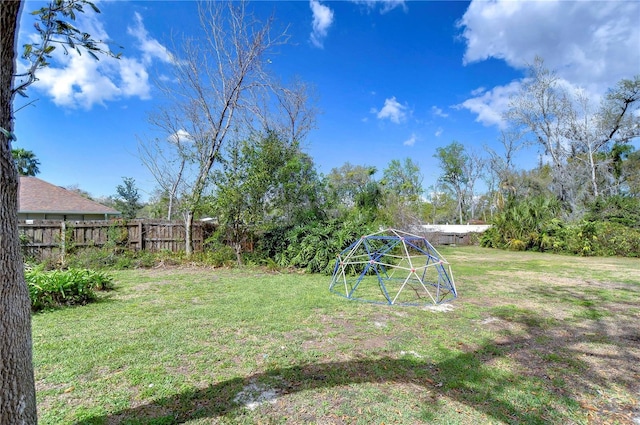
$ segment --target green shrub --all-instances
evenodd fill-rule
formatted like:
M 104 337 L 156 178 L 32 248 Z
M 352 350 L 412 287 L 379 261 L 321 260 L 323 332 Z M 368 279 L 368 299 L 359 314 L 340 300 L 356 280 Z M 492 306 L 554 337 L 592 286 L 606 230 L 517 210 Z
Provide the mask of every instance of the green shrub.
M 98 248 L 96 247 L 90 247 L 78 251 L 72 255 L 69 255 L 66 260 L 66 264 L 69 268 L 102 269 L 116 269 L 118 270 L 153 267 L 157 262 L 157 254 L 146 251 L 114 250 L 109 247 Z
M 284 234 L 284 239 L 287 243 L 284 248 L 273 255 L 276 264 L 282 268 L 291 267 L 300 268 L 312 273 L 332 274 L 336 257 L 339 253 L 360 237 L 372 233 L 372 225 L 364 221 L 354 220 L 328 220 L 323 222 L 318 222 L 293 227 Z M 272 246 L 279 245 L 272 242 Z
M 569 227 L 567 234 L 567 250 L 569 253 L 587 256 L 615 256 L 640 257 L 640 229 L 631 228 L 616 222 L 593 222 L 585 221 Z
M 220 244 L 216 244 L 208 247 L 206 251 L 194 253 L 191 260 L 200 263 L 217 267 L 230 267 L 235 265 L 237 260 L 235 252 L 233 248 L 229 246 Z
M 589 221 L 598 222 L 610 222 L 619 224 L 633 228 L 640 229 L 640 199 L 638 198 L 617 195 L 609 197 L 599 197 L 588 206 L 589 210 L 585 218 Z
M 84 269 L 76 269 L 45 271 L 40 268 L 27 268 L 25 272 L 25 280 L 29 288 L 32 310 L 36 311 L 44 309 L 68 305 L 83 305 L 96 299 L 96 290 L 106 290 L 113 289 L 113 278 L 106 273 Z

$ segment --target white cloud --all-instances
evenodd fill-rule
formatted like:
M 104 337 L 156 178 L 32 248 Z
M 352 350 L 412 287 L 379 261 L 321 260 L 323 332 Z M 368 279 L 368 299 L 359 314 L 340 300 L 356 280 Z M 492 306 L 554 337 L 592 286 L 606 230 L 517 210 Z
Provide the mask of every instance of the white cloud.
M 154 60 L 170 62 L 170 54 L 157 40 L 151 38 L 144 27 L 141 16 L 136 13 L 134 26 L 128 29 L 128 33 L 136 38 L 139 50 L 143 53 L 141 57 L 123 56 L 120 60 L 101 54 L 98 61 L 85 52 L 79 54 L 70 48 L 67 55 L 60 47 L 54 51 L 50 66 L 39 71 L 38 80 L 34 85 L 36 89 L 44 91 L 56 105 L 71 108 L 82 108 L 89 109 L 96 104 L 103 105 L 108 101 L 132 97 L 146 99 L 150 98 L 150 89 L 148 68 Z M 94 40 L 110 40 L 97 14 L 79 14 L 77 22 L 77 28 L 92 35 Z
M 173 58 L 168 49 L 155 39 L 150 37 L 143 23 L 142 17 L 137 11 L 134 15 L 134 25 L 127 28 L 127 32 L 138 40 L 139 44 L 137 47 L 143 52 L 143 62 L 146 64 L 150 64 L 154 58 L 166 63 L 171 63 Z
M 121 87 L 120 87 L 122 95 L 126 97 L 139 97 L 143 99 L 147 99 L 150 98 L 150 88 L 148 82 L 148 72 L 143 63 L 135 59 L 125 58 L 121 58 L 119 65 L 119 72 L 121 80 Z
M 312 25 L 313 31 L 311 32 L 310 39 L 313 45 L 319 48 L 323 48 L 323 42 L 328 33 L 328 29 L 332 25 L 334 17 L 333 11 L 327 6 L 322 4 L 316 0 L 310 0 L 310 6 L 313 16 Z
M 439 127 L 434 134 L 436 138 L 437 137 L 440 137 L 442 135 L 444 130 L 440 127 Z
M 46 92 L 56 105 L 73 108 L 81 107 L 89 110 L 95 104 L 102 104 L 106 101 L 113 100 L 121 96 L 122 91 L 113 80 L 117 72 L 117 59 L 103 58 L 98 62 L 87 54 L 79 55 L 73 50 L 63 59 L 60 67 L 53 65 L 38 71 L 38 80 L 33 86 Z
M 611 87 L 621 78 L 628 78 L 638 73 L 640 61 L 640 27 L 637 20 L 640 15 L 640 2 L 632 1 L 590 2 L 553 0 L 549 1 L 521 1 L 504 0 L 476 1 L 472 2 L 460 22 L 467 47 L 463 62 L 468 63 L 494 58 L 501 59 L 514 68 L 524 68 L 533 63 L 536 55 L 544 58 L 546 66 L 557 71 L 559 76 L 575 84 L 600 93 Z
M 520 81 L 514 81 L 507 85 L 503 86 L 497 86 L 491 90 L 485 91 L 480 95 L 469 99 L 456 107 L 460 108 L 464 108 L 469 110 L 477 115 L 476 121 L 488 126 L 495 125 L 502 129 L 506 126 L 502 116 L 508 107 L 510 97 L 519 91 L 520 85 Z
M 366 6 L 370 10 L 376 9 L 379 5 L 380 9 L 380 13 L 383 14 L 388 12 L 400 6 L 405 12 L 407 9 L 406 0 L 351 0 L 352 2 L 357 4 Z
M 408 146 L 414 146 L 417 140 L 417 137 L 415 133 L 412 133 L 410 137 L 410 138 L 403 142 L 403 145 Z
M 395 97 L 385 99 L 384 105 L 381 110 L 372 109 L 371 111 L 377 114 L 377 119 L 388 119 L 392 122 L 398 124 L 402 123 L 406 118 L 406 112 L 407 107 L 401 104 L 397 101 Z
M 471 91 L 471 95 L 474 96 L 478 96 L 482 94 L 486 91 L 486 88 L 482 86 Z
M 449 116 L 446 112 L 445 114 L 442 109 L 436 106 L 432 106 L 431 109 L 432 114 L 439 117 L 445 118 Z
M 640 61 L 640 26 L 636 23 L 640 12 L 640 2 L 628 1 L 594 2 L 551 0 L 547 1 L 473 0 L 458 25 L 463 30 L 462 37 L 466 44 L 463 62 L 469 64 L 493 58 L 503 60 L 511 67 L 524 70 L 533 62 L 536 56 L 542 57 L 547 68 L 555 71 L 557 76 L 568 86 L 584 88 L 594 100 L 623 78 L 629 78 L 638 73 Z M 511 94 L 514 82 L 506 86 L 489 89 L 480 88 L 472 93 L 473 97 L 461 105 L 478 114 L 478 122 L 498 124 L 498 116 L 508 101 L 499 96 Z
M 193 141 L 193 137 L 190 134 L 190 133 L 183 129 L 181 129 L 174 133 L 169 136 L 168 135 L 167 141 L 171 143 L 176 144 L 182 142 L 189 142 Z

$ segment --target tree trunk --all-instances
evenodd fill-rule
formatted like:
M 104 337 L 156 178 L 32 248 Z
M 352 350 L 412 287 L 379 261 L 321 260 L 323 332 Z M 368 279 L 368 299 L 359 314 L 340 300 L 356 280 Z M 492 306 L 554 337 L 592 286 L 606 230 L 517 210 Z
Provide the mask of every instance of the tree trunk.
M 194 213 L 191 211 L 186 211 L 185 214 L 185 253 L 188 258 L 192 256 L 193 250 L 192 236 L 192 232 Z
M 589 162 L 591 174 L 591 178 L 594 194 L 594 198 L 598 198 L 599 196 L 598 183 L 597 184 L 596 166 L 594 160 L 594 153 L 590 148 L 589 150 Z
M 15 70 L 15 44 L 17 36 L 17 28 L 22 2 L 18 1 L 1 1 L 0 6 L 0 125 L 1 129 L 0 134 L 0 424 L 21 424 L 28 425 L 37 423 L 35 391 L 32 358 L 31 326 L 29 293 L 24 280 L 24 275 L 17 223 L 18 219 L 18 176 L 11 152 L 11 135 L 13 131 L 12 87 Z

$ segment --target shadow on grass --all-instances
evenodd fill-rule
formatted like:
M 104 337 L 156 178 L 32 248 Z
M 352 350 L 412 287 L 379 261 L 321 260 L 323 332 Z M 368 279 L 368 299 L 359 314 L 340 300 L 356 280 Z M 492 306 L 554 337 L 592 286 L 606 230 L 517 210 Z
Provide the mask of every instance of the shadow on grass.
M 571 289 L 549 287 L 530 289 L 536 296 L 541 296 L 550 302 L 557 301 L 559 309 L 570 307 L 577 308 L 577 321 L 565 321 L 512 305 L 503 305 L 492 308 L 489 312 L 500 321 L 519 326 L 515 333 L 499 331 L 499 337 L 481 346 L 466 347 L 463 341 L 457 349 L 442 348 L 445 360 L 435 363 L 428 360 L 407 355 L 400 358 L 389 357 L 363 358 L 340 362 L 308 363 L 270 369 L 249 376 L 230 379 L 201 388 L 192 388 L 133 407 L 107 414 L 88 417 L 75 424 L 176 424 L 198 419 L 208 419 L 232 422 L 237 418 L 247 419 L 244 405 L 237 401 L 237 395 L 247 387 L 263 384 L 274 390 L 277 398 L 295 393 L 369 383 L 378 384 L 384 383 L 405 384 L 420 388 L 416 402 L 422 403 L 422 420 L 427 423 L 438 415 L 443 407 L 451 404 L 439 402 L 438 397 L 445 397 L 481 413 L 497 422 L 526 424 L 569 423 L 590 420 L 588 415 L 599 415 L 592 406 L 584 407 L 584 395 L 623 386 L 631 393 L 638 391 L 636 377 L 640 375 L 640 351 L 628 345 L 640 341 L 638 328 L 624 327 L 622 334 L 616 334 L 600 320 L 616 313 L 604 307 L 594 295 Z M 635 405 L 617 406 L 617 416 L 600 417 L 601 422 L 620 422 L 633 421 Z M 604 343 L 610 346 L 609 352 L 585 352 L 585 342 Z M 328 422 L 322 416 L 299 418 L 296 422 Z M 496 365 L 500 360 L 511 364 L 513 368 Z M 594 368 L 590 360 L 596 360 L 603 368 Z M 283 412 L 279 420 L 286 420 L 290 412 Z
M 546 321 L 532 312 L 511 318 L 527 328 L 527 333 L 500 339 L 499 343 L 491 342 L 471 350 L 445 350 L 446 359 L 436 364 L 420 358 L 406 356 L 401 358 L 386 357 L 357 359 L 343 362 L 310 363 L 270 369 L 250 376 L 234 378 L 205 387 L 190 389 L 134 407 L 107 414 L 88 417 L 75 424 L 176 424 L 196 419 L 215 418 L 231 421 L 245 413 L 244 405 L 236 401 L 236 395 L 246 387 L 258 383 L 265 383 L 276 392 L 278 398 L 304 391 L 366 383 L 396 383 L 422 387 L 421 394 L 430 394 L 431 402 L 425 401 L 425 397 L 420 397 L 423 419 L 426 423 L 437 415 L 444 404 L 436 400 L 441 396 L 465 405 L 499 422 L 510 423 L 542 424 L 553 422 L 575 422 L 577 418 L 568 416 L 570 411 L 580 411 L 580 405 L 570 391 L 554 388 L 544 372 L 534 370 L 518 375 L 496 366 L 492 361 L 509 356 L 525 369 L 529 366 L 525 357 L 518 357 L 518 352 L 531 356 L 537 348 L 535 339 L 545 332 Z M 563 338 L 556 338 L 547 346 L 568 348 Z M 324 420 L 321 416 L 301 420 L 306 423 Z M 598 385 L 606 385 L 606 380 L 594 376 Z M 585 364 L 578 364 L 578 369 L 584 370 Z

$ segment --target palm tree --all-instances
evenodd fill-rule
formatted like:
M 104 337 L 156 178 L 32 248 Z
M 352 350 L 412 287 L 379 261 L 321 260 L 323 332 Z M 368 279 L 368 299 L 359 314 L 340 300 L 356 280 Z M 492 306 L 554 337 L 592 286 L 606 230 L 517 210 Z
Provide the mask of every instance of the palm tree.
M 19 174 L 23 176 L 35 176 L 40 172 L 39 167 L 40 163 L 33 152 L 31 151 L 20 148 L 12 149 L 12 155 L 16 165 Z

